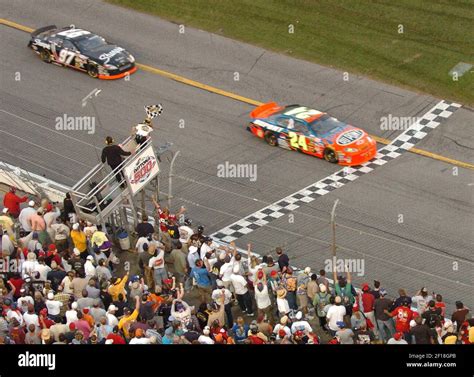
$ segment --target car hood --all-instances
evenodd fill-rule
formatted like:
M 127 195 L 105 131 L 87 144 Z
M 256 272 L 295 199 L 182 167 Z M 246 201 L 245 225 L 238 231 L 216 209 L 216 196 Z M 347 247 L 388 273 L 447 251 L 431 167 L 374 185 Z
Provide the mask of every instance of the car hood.
M 130 55 L 126 50 L 121 47 L 114 45 L 106 45 L 98 48 L 89 50 L 83 53 L 85 55 L 97 62 L 101 64 L 108 64 L 115 65 L 126 62 L 130 61 L 129 57 Z

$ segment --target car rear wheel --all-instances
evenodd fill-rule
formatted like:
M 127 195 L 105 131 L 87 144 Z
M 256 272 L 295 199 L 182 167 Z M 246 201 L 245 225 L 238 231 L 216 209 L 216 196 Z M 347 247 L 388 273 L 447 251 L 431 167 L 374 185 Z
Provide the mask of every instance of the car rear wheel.
M 272 146 L 276 146 L 278 145 L 278 141 L 277 137 L 274 133 L 270 132 L 267 132 L 265 135 L 265 140 L 268 144 Z
M 335 151 L 329 148 L 326 148 L 324 151 L 324 159 L 332 163 L 337 163 L 338 161 L 338 159 Z
M 93 78 L 97 78 L 99 74 L 98 71 L 97 67 L 93 65 L 88 65 L 87 70 L 88 75 Z
M 40 53 L 40 57 L 43 61 L 47 63 L 51 63 L 53 59 L 50 51 L 46 50 L 47 49 L 42 49 Z

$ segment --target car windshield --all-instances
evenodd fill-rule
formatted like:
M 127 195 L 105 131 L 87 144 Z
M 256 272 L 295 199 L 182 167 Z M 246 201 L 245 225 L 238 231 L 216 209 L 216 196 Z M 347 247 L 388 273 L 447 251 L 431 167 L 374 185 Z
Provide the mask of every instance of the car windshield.
M 85 37 L 74 41 L 80 50 L 91 50 L 106 45 L 106 44 L 105 40 L 101 37 L 97 35 L 89 35 Z
M 323 116 L 316 120 L 310 123 L 311 128 L 316 135 L 328 135 L 336 133 L 340 131 L 346 127 L 346 124 L 334 118 L 327 115 L 323 115 Z

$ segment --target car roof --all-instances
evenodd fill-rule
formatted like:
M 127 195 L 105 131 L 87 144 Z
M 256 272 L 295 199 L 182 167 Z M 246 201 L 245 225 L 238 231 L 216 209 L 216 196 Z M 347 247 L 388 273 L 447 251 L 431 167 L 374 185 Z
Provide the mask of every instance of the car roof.
M 60 37 L 60 38 L 69 40 L 76 41 L 83 38 L 87 35 L 92 35 L 92 33 L 86 30 L 76 28 L 66 27 L 64 28 L 56 30 L 52 36 L 56 37 Z

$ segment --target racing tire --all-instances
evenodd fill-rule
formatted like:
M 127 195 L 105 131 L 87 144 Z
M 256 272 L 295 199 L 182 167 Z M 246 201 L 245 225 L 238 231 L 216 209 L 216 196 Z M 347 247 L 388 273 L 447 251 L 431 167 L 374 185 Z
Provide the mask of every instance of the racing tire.
M 335 151 L 333 149 L 327 148 L 324 151 L 323 155 L 325 160 L 331 163 L 337 163 L 338 161 L 337 155 Z
M 277 146 L 278 144 L 278 140 L 277 136 L 273 133 L 271 132 L 267 132 L 266 134 L 265 132 L 265 137 L 264 137 L 266 142 L 271 146 Z
M 87 72 L 90 77 L 94 78 L 98 78 L 99 73 L 97 67 L 93 65 L 89 64 L 87 67 Z
M 41 60 L 47 63 L 51 63 L 53 60 L 53 58 L 51 52 L 45 49 L 42 49 L 40 53 L 40 56 Z

